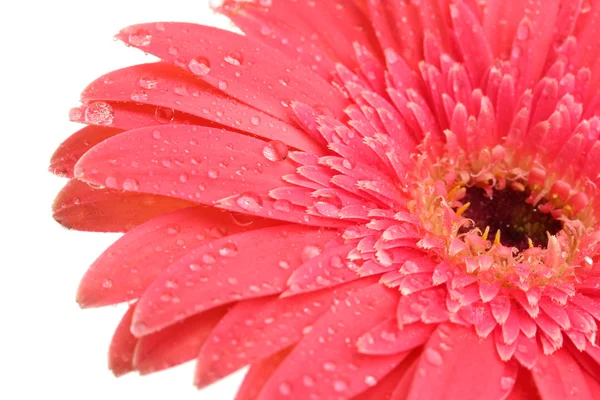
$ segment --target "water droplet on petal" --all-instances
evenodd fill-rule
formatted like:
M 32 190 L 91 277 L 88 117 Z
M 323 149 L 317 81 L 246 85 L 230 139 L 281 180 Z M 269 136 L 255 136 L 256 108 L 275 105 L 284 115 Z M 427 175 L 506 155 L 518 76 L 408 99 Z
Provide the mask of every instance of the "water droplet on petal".
M 140 187 L 139 183 L 136 179 L 132 178 L 128 178 L 123 181 L 123 190 L 130 191 L 138 191 Z
M 139 90 L 134 90 L 131 94 L 131 100 L 135 102 L 143 102 L 147 100 L 148 99 L 148 95 L 147 92 L 141 89 L 137 89 Z
M 256 116 L 252 116 L 250 119 L 251 124 L 255 126 L 258 126 L 260 123 L 260 117 Z
M 202 262 L 206 264 L 212 264 L 216 262 L 216 257 L 211 253 L 207 253 L 202 255 Z
M 279 389 L 280 394 L 284 396 L 290 396 L 292 392 L 291 388 L 289 384 L 284 382 L 280 384 Z
M 114 177 L 110 176 L 105 178 L 105 186 L 111 188 L 117 188 L 117 179 Z
M 193 263 L 189 265 L 189 269 L 192 271 L 200 271 L 202 268 L 201 264 Z
M 188 67 L 193 74 L 199 76 L 206 76 L 210 71 L 210 62 L 207 58 L 202 56 L 199 56 L 194 58 L 189 62 Z
M 287 200 L 283 199 L 279 199 L 279 200 L 274 201 L 273 206 L 274 209 L 278 211 L 285 212 L 289 212 L 291 208 L 291 203 Z
M 425 357 L 427 361 L 433 365 L 438 366 L 442 365 L 443 364 L 443 360 L 441 355 L 438 351 L 430 347 L 425 350 Z
M 250 212 L 254 213 L 259 212 L 262 208 L 263 203 L 261 198 L 258 194 L 251 192 L 246 192 L 236 199 L 236 202 L 239 207 Z
M 323 365 L 323 369 L 327 371 L 332 372 L 336 370 L 336 366 L 334 363 L 330 362 L 325 362 Z
M 366 385 L 371 387 L 376 385 L 377 383 L 377 381 L 375 377 L 371 376 L 367 376 L 366 378 L 365 376 L 365 383 Z
M 75 178 L 80 178 L 84 176 L 84 168 L 80 166 L 75 166 L 73 172 Z
M 152 133 L 153 138 L 156 139 L 161 139 L 162 137 L 162 135 L 160 131 L 158 130 L 154 130 Z
M 113 284 L 112 280 L 108 279 L 104 279 L 102 282 L 102 287 L 106 289 L 112 288 Z
M 82 117 L 83 119 L 83 114 L 80 108 L 78 107 L 73 107 L 75 108 L 71 108 L 69 112 L 69 120 L 73 122 L 81 122 Z
M 307 375 L 306 374 L 303 378 L 303 382 L 304 386 L 309 387 L 315 386 L 314 385 L 314 379 L 311 377 Z
M 348 387 L 347 383 L 341 380 L 335 380 L 333 383 L 333 387 L 336 392 L 343 392 L 347 390 L 348 388 Z
M 286 144 L 278 140 L 273 140 L 268 143 L 263 149 L 263 156 L 270 161 L 277 162 L 285 160 L 287 158 L 289 150 Z
M 228 243 L 224 245 L 219 250 L 219 254 L 222 256 L 228 257 L 232 257 L 236 255 L 238 250 L 237 246 L 233 243 Z
M 155 110 L 155 119 L 159 122 L 165 124 L 166 124 L 170 122 L 174 119 L 174 113 L 175 113 L 174 109 L 158 106 Z
M 218 178 L 219 174 L 218 170 L 212 169 L 210 169 L 207 174 L 210 179 L 214 179 Z
M 302 254 L 302 261 L 305 262 L 321 254 L 321 248 L 318 247 L 313 245 L 308 245 L 303 249 Z
M 230 64 L 235 66 L 239 66 L 242 64 L 243 60 L 243 56 L 239 51 L 235 51 L 229 54 L 224 58 L 226 62 Z
M 502 377 L 500 382 L 500 386 L 503 391 L 507 391 L 511 389 L 513 386 L 515 382 L 515 379 L 512 377 Z
M 290 268 L 290 264 L 286 261 L 282 260 L 283 261 L 279 261 L 278 266 L 283 269 L 285 270 Z
M 128 41 L 131 45 L 141 47 L 148 46 L 151 42 L 152 37 L 150 32 L 146 29 L 142 28 L 138 28 L 131 31 L 129 35 Z
M 103 125 L 103 126 L 112 124 L 114 117 L 114 111 L 111 105 L 107 103 L 98 101 L 91 104 L 86 108 L 85 113 L 85 121 L 90 124 L 99 125 Z
M 179 233 L 181 228 L 180 227 L 180 226 L 175 224 L 167 227 L 167 234 L 171 235 L 175 235 Z

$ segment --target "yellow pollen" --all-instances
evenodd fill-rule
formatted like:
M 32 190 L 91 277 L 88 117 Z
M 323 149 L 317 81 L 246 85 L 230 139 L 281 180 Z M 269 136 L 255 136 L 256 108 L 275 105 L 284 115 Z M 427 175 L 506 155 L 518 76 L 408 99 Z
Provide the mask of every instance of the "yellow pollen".
M 534 246 L 533 242 L 531 238 L 527 238 L 528 242 L 529 248 L 533 248 Z
M 456 213 L 459 217 L 468 209 L 471 204 L 472 203 L 468 202 L 467 203 L 460 207 L 456 212 Z
M 494 244 L 496 246 L 501 244 L 501 231 L 499 230 L 497 230 L 495 235 Z
M 490 228 L 491 227 L 487 226 L 486 227 L 482 236 L 483 241 L 484 240 L 487 240 L 489 234 Z

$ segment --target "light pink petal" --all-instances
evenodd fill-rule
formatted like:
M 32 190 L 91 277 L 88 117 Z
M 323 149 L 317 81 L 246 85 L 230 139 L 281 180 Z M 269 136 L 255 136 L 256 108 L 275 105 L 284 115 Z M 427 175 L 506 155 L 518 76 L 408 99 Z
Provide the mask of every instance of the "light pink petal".
M 54 153 L 51 158 L 49 169 L 52 173 L 61 177 L 73 178 L 73 168 L 82 155 L 95 145 L 113 136 L 122 132 L 122 130 L 105 126 L 90 125 L 83 128 L 74 133 L 61 144 Z
M 516 363 L 504 363 L 498 356 L 494 347 L 494 341 L 490 336 L 486 339 L 481 339 L 477 336 L 472 327 L 463 327 L 453 324 L 442 324 L 435 331 L 423 351 L 408 398 L 409 400 L 426 399 L 498 399 L 505 398 L 511 390 L 516 379 L 517 367 Z
M 66 228 L 85 231 L 100 232 L 126 232 L 147 221 L 166 213 L 195 205 L 189 201 L 151 194 L 127 192 L 113 189 L 93 187 L 77 179 L 71 179 L 58 194 L 52 206 L 53 218 Z
M 296 100 L 315 106 L 325 105 L 337 116 L 341 115 L 346 102 L 336 90 L 318 75 L 311 72 L 309 68 L 295 62 L 284 54 L 259 42 L 238 34 L 202 25 L 183 23 L 162 23 L 158 29 L 156 24 L 142 24 L 125 28 L 116 37 L 121 40 L 189 71 L 215 88 L 219 88 L 219 83 L 225 82 L 226 88 L 221 85 L 221 91 L 241 101 L 287 122 L 292 122 L 289 101 Z M 151 38 L 149 42 L 135 40 L 140 37 Z M 177 47 L 177 52 L 169 51 L 172 47 Z M 277 84 L 271 84 L 275 78 Z
M 80 284 L 77 295 L 77 300 L 82 307 L 98 307 L 128 301 L 139 297 L 146 289 L 168 266 L 194 249 L 205 245 L 211 241 L 225 236 L 273 225 L 270 221 L 244 216 L 239 216 L 210 207 L 196 206 L 163 215 L 137 227 L 118 240 L 103 253 L 89 268 Z
M 245 377 L 236 395 L 235 400 L 255 400 L 266 383 L 273 373 L 287 356 L 291 350 L 289 347 L 275 354 L 252 365 Z M 286 395 L 287 391 L 285 386 L 282 394 Z
M 186 317 L 217 306 L 239 300 L 265 296 L 282 292 L 290 275 L 305 259 L 321 249 L 326 243 L 338 237 L 337 231 L 321 230 L 295 225 L 286 225 L 250 231 L 234 235 L 213 241 L 206 245 L 192 250 L 185 256 L 174 263 L 157 278 L 141 297 L 136 308 L 132 330 L 137 336 L 142 336 L 170 325 Z M 251 274 L 247 272 L 248 260 L 261 267 L 253 269 Z
M 232 309 L 214 330 L 199 355 L 195 379 L 196 386 L 203 387 L 229 374 L 245 365 L 253 363 L 296 343 L 312 329 L 312 324 L 335 303 L 341 301 L 354 291 L 375 282 L 371 279 L 352 283 L 329 290 L 286 298 L 267 297 L 245 301 L 237 304 Z
M 134 368 L 142 374 L 147 374 L 170 368 L 196 358 L 203 344 L 219 321 L 227 311 L 227 305 L 191 317 L 157 332 L 140 338 L 135 349 L 133 362 Z
M 583 372 L 568 351 L 564 349 L 559 349 L 551 355 L 540 355 L 532 373 L 537 387 L 543 400 L 563 400 L 574 399 L 589 400 L 593 399 L 588 387 L 585 376 Z
M 397 318 L 390 318 L 373 328 L 358 339 L 357 345 L 359 352 L 364 354 L 377 355 L 395 354 L 407 351 L 426 343 L 435 329 L 436 324 L 426 324 L 419 322 L 411 324 L 405 325 L 399 328 Z
M 372 387 L 366 391 L 352 398 L 354 400 L 394 400 L 404 398 L 412 381 L 416 367 L 416 362 L 420 351 L 416 350 L 409 354 L 401 364 L 379 381 Z
M 261 393 L 259 399 L 271 399 L 280 398 L 281 388 L 290 389 L 290 393 L 294 398 L 303 399 L 313 394 L 322 398 L 349 398 L 364 391 L 374 383 L 380 380 L 405 358 L 407 354 L 399 354 L 390 356 L 368 357 L 359 354 L 356 348 L 356 341 L 364 332 L 366 327 L 376 325 L 393 312 L 398 299 L 398 294 L 377 284 L 365 288 L 336 305 L 315 324 L 309 334 L 302 339 L 273 375 Z M 306 385 L 307 380 L 314 382 L 314 386 Z
M 134 370 L 133 361 L 134 353 L 138 340 L 135 336 L 133 336 L 130 330 L 135 304 L 132 304 L 122 318 L 113 335 L 109 349 L 108 366 L 115 376 L 121 376 Z
M 133 102 L 140 104 L 159 106 L 192 115 L 225 127 L 250 133 L 271 140 L 279 140 L 293 147 L 300 149 L 319 153 L 323 152 L 323 148 L 314 143 L 304 132 L 271 116 L 235 100 L 183 70 L 167 63 L 153 63 L 129 67 L 115 71 L 103 76 L 90 84 L 82 94 L 82 101 L 92 102 L 97 100 L 116 102 Z M 210 125 L 209 122 L 201 125 Z

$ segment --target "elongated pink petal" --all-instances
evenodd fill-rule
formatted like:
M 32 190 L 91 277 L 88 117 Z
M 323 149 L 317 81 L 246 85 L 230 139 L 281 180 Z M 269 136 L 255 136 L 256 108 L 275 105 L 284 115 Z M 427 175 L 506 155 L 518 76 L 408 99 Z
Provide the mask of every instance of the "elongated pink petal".
M 239 300 L 265 296 L 282 292 L 291 273 L 306 259 L 321 251 L 320 246 L 338 237 L 337 231 L 321 230 L 295 225 L 286 225 L 261 229 L 229 236 L 190 251 L 186 256 L 178 260 L 153 281 L 152 285 L 144 292 L 137 305 L 132 328 L 134 334 L 142 336 L 170 325 L 186 317 L 217 306 Z M 246 268 L 248 260 L 253 260 L 262 267 L 249 272 Z
M 222 306 L 191 317 L 181 322 L 139 339 L 135 351 L 133 361 L 134 368 L 142 374 L 147 374 L 173 367 L 196 358 L 203 344 L 219 321 L 227 313 L 228 307 Z
M 269 380 L 258 399 L 277 399 L 282 388 L 290 388 L 290 394 L 295 398 L 309 398 L 311 393 L 322 398 L 349 398 L 360 393 L 382 378 L 406 357 L 405 353 L 390 356 L 372 357 L 364 357 L 357 352 L 356 341 L 364 332 L 364 327 L 379 323 L 394 311 L 398 298 L 398 294 L 377 284 L 367 287 L 350 296 L 347 300 L 336 305 L 315 324 L 309 334 L 302 339 Z M 308 380 L 319 384 L 312 386 L 304 384 Z M 360 317 L 361 324 L 356 323 L 356 317 Z
M 116 329 L 112 338 L 109 349 L 109 356 L 108 365 L 110 370 L 117 376 L 121 376 L 134 370 L 133 361 L 135 349 L 138 342 L 138 339 L 132 334 L 130 330 L 135 304 L 132 304 L 123 316 Z
M 420 322 L 405 325 L 399 330 L 397 318 L 390 318 L 375 327 L 358 339 L 357 346 L 359 351 L 364 354 L 382 355 L 389 354 L 395 354 L 407 351 L 426 343 L 437 325 L 433 324 L 424 324 Z
M 323 148 L 317 145 L 298 129 L 256 109 L 235 100 L 183 70 L 166 63 L 154 63 L 133 66 L 115 71 L 101 77 L 89 85 L 82 94 L 82 101 L 134 102 L 140 104 L 158 106 L 195 116 L 227 128 L 246 132 L 271 140 L 279 140 L 299 149 L 319 153 L 323 152 Z
M 203 387 L 225 376 L 247 364 L 251 364 L 296 343 L 312 329 L 312 324 L 335 303 L 342 301 L 351 293 L 375 281 L 372 279 L 364 281 L 351 283 L 335 288 L 289 298 L 266 297 L 247 301 L 235 305 L 215 329 L 201 351 L 196 369 L 195 386 Z
M 114 189 L 93 187 L 77 179 L 71 179 L 58 194 L 53 204 L 53 218 L 62 225 L 70 229 L 98 232 L 126 232 L 145 222 L 163 214 L 195 205 L 189 201 L 150 194 L 126 192 Z
M 211 27 L 184 23 L 163 23 L 158 30 L 155 24 L 142 24 L 125 28 L 116 37 L 125 42 L 157 56 L 166 61 L 182 67 L 214 87 L 219 89 L 219 83 L 224 82 L 226 87 L 219 90 L 241 101 L 287 122 L 292 122 L 290 108 L 283 105 L 293 99 L 304 102 L 312 106 L 325 105 L 336 115 L 340 116 L 346 103 L 343 98 L 331 85 L 302 65 L 295 62 L 284 54 L 247 37 Z M 132 38 L 139 36 L 140 32 L 151 37 L 150 42 L 143 41 L 143 46 Z M 178 49 L 177 54 L 168 51 L 174 46 Z M 274 78 L 284 83 L 271 84 Z
M 408 399 L 473 399 L 490 398 L 499 399 L 508 395 L 516 379 L 517 369 L 516 363 L 506 363 L 500 360 L 494 347 L 494 342 L 492 338 L 480 339 L 471 328 L 467 328 L 452 324 L 443 324 L 438 327 L 425 347 L 417 368 L 422 372 L 416 374 Z
M 575 399 L 588 400 L 592 400 L 593 398 L 590 392 L 583 372 L 568 351 L 563 348 L 550 355 L 539 356 L 536 365 L 532 373 L 537 387 L 543 400 Z
M 401 396 L 405 396 L 412 381 L 419 354 L 418 349 L 409 354 L 403 362 L 381 380 L 376 383 L 376 385 L 354 397 L 353 400 L 393 400 L 402 398 L 397 392 L 402 392 Z
M 146 289 L 168 266 L 194 249 L 205 245 L 210 241 L 234 234 L 273 225 L 270 221 L 247 217 L 241 218 L 229 212 L 205 206 L 195 206 L 163 215 L 137 227 L 118 240 L 101 255 L 90 267 L 83 278 L 78 289 L 77 300 L 82 307 L 98 307 L 128 301 L 139 297 Z
M 266 383 L 276 369 L 287 356 L 291 350 L 291 348 L 287 348 L 269 357 L 257 362 L 251 366 L 242 383 L 234 400 L 255 400 Z M 288 392 L 285 386 L 281 392 L 284 396 Z
M 52 156 L 50 163 L 49 170 L 56 175 L 73 178 L 73 169 L 76 163 L 81 157 L 86 152 L 92 147 L 101 142 L 113 136 L 122 132 L 122 130 L 104 126 L 89 125 L 79 130 L 66 139 L 57 149 Z

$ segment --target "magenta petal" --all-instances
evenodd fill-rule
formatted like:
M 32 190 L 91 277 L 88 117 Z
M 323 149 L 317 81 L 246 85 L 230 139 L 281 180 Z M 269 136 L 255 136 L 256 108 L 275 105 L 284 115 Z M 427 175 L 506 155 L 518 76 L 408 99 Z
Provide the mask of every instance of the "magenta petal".
M 82 101 L 134 102 L 138 104 L 157 106 L 196 116 L 231 129 L 239 130 L 272 140 L 277 139 L 299 149 L 320 153 L 324 150 L 308 138 L 302 131 L 271 116 L 235 100 L 209 85 L 180 69 L 165 63 L 154 63 L 133 66 L 115 71 L 101 77 L 89 85 L 82 94 Z M 142 83 L 146 88 L 139 87 Z
M 78 289 L 77 300 L 82 307 L 98 307 L 128 301 L 139 297 L 146 289 L 170 264 L 187 254 L 190 250 L 202 246 L 211 241 L 225 236 L 272 225 L 272 223 L 265 220 L 245 218 L 243 225 L 237 220 L 235 215 L 210 207 L 196 206 L 163 215 L 137 227 L 118 240 L 101 255 L 90 267 L 83 278 Z
M 336 115 L 341 115 L 346 102 L 338 92 L 318 75 L 311 72 L 309 68 L 295 62 L 284 54 L 247 37 L 215 28 L 195 24 L 175 23 L 162 23 L 159 30 L 155 24 L 142 24 L 125 28 L 116 37 L 127 43 L 139 47 L 138 43 L 129 39 L 137 32 L 142 31 L 151 37 L 151 41 L 142 49 L 189 71 L 212 86 L 241 101 L 287 122 L 291 122 L 291 113 L 288 102 L 293 99 L 305 102 L 313 106 L 325 105 Z M 173 46 L 177 46 L 177 54 L 169 51 Z M 272 84 L 273 79 L 280 81 Z
M 334 231 L 321 230 L 295 225 L 287 225 L 255 230 L 215 240 L 204 246 L 194 249 L 174 263 L 154 280 L 138 301 L 131 331 L 138 336 L 142 336 L 170 325 L 186 317 L 217 306 L 239 300 L 265 296 L 282 292 L 291 273 L 302 263 L 308 249 L 309 255 L 325 243 L 338 237 L 338 233 Z M 262 267 L 249 273 L 246 268 L 249 259 Z
M 434 324 L 426 324 L 419 322 L 411 324 L 405 325 L 400 329 L 396 318 L 390 318 L 375 327 L 359 338 L 357 345 L 359 352 L 365 354 L 378 355 L 395 354 L 407 351 L 426 343 L 437 326 Z
M 275 372 L 257 399 L 279 399 L 282 388 L 287 389 L 298 399 L 310 398 L 311 394 L 324 398 L 349 398 L 364 391 L 382 378 L 406 357 L 406 353 L 388 356 L 368 357 L 359 354 L 355 346 L 358 338 L 364 333 L 365 327 L 379 323 L 394 311 L 398 298 L 398 294 L 377 284 L 366 287 L 350 296 L 347 300 L 336 305 L 315 324 L 309 334 L 301 340 Z M 358 316 L 361 323 L 355 323 Z M 307 380 L 314 385 L 306 385 Z
M 506 397 L 512 388 L 516 378 L 517 368 L 516 363 L 504 363 L 498 356 L 496 352 L 493 338 L 481 339 L 476 335 L 472 328 L 467 328 L 452 324 L 442 324 L 437 329 L 425 347 L 417 368 L 421 372 L 416 374 L 408 398 L 409 400 L 426 399 L 500 399 Z
M 133 361 L 134 353 L 138 340 L 135 336 L 133 336 L 130 330 L 135 304 L 132 304 L 122 318 L 114 333 L 113 337 L 110 344 L 109 353 L 109 369 L 118 377 L 134 370 Z
M 71 179 L 58 194 L 53 205 L 53 218 L 66 228 L 84 231 L 101 232 L 126 232 L 160 215 L 195 205 L 188 201 L 150 194 L 126 192 L 114 189 L 93 187 L 77 179 Z
M 135 350 L 133 362 L 134 368 L 142 374 L 147 374 L 173 367 L 196 358 L 203 344 L 215 326 L 227 311 L 227 305 L 191 317 L 181 322 L 149 335 L 139 338 Z
M 248 364 L 251 364 L 297 342 L 312 329 L 312 324 L 324 313 L 328 311 L 330 306 L 344 299 L 353 292 L 373 282 L 373 279 L 345 285 L 329 290 L 286 298 L 267 297 L 246 301 L 235 305 L 223 320 L 219 323 L 202 349 L 197 363 L 195 384 L 199 387 L 205 386 Z
M 585 375 L 568 351 L 563 348 L 550 355 L 539 356 L 536 366 L 533 370 L 533 376 L 537 387 L 543 400 L 565 400 L 572 399 L 591 400 L 593 399 L 586 382 Z

